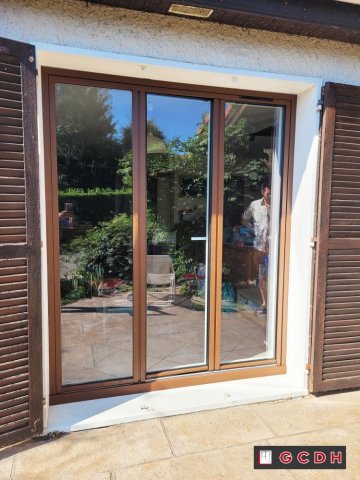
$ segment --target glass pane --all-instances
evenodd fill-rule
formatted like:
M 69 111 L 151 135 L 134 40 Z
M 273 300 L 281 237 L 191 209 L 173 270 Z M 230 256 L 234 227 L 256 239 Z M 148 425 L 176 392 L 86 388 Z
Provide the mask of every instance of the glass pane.
M 132 219 L 132 150 L 131 119 L 132 105 L 131 92 L 72 85 L 56 84 L 56 119 L 58 178 L 58 199 L 61 307 L 62 384 L 77 384 L 132 376 Z
M 221 339 L 221 363 L 226 363 L 273 358 L 275 352 L 277 280 L 278 262 L 282 151 L 283 107 L 260 106 L 232 103 L 227 103 L 225 107 L 225 152 L 223 241 Z
M 209 162 L 209 131 L 211 102 L 202 100 L 160 95 L 147 95 L 147 102 L 147 368 L 150 372 L 205 365 L 207 361 L 207 281 Z

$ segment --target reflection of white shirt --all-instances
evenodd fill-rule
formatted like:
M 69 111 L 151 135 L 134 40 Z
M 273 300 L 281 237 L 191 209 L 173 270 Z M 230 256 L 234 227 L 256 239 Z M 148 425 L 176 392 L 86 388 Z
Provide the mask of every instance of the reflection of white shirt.
M 253 220 L 254 224 L 254 248 L 261 251 L 268 251 L 268 242 L 270 230 L 270 206 L 266 206 L 263 198 L 251 202 L 248 208 L 245 212 L 242 219 L 246 222 Z

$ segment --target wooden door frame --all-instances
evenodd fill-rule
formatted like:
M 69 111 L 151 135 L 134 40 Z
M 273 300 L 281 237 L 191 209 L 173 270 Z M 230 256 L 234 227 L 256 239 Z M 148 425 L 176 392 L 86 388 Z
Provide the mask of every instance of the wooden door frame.
M 279 374 L 285 374 L 287 293 L 288 285 L 293 162 L 293 151 L 295 128 L 296 95 L 258 92 L 164 82 L 43 67 L 42 77 L 47 215 L 49 307 L 50 375 L 51 404 L 53 404 L 192 385 Z M 222 264 L 222 196 L 224 160 L 223 156 L 224 136 L 223 127 L 225 120 L 224 105 L 226 101 L 242 102 L 257 105 L 281 105 L 286 109 L 283 144 L 283 160 L 279 251 L 278 266 L 278 308 L 276 338 L 276 354 L 275 359 L 244 362 L 237 364 L 219 365 L 221 306 L 221 268 L 215 268 L 217 275 L 212 274 L 209 283 L 209 312 L 214 312 L 214 321 L 209 321 L 208 356 L 208 366 L 162 372 L 158 374 L 146 374 L 146 271 L 146 147 L 137 140 L 145 135 L 146 115 L 145 109 L 146 93 L 158 93 L 213 100 L 213 133 L 211 139 L 211 149 L 214 159 L 213 163 L 210 235 L 211 240 L 209 257 L 216 267 Z M 134 375 L 132 379 L 104 381 L 88 384 L 61 386 L 60 305 L 60 295 L 55 293 L 54 285 L 58 283 L 56 275 L 59 267 L 57 225 L 57 167 L 55 133 L 55 103 L 54 86 L 56 82 L 133 91 L 133 135 L 134 141 L 133 162 L 133 214 L 134 298 L 140 297 L 133 310 L 134 360 Z

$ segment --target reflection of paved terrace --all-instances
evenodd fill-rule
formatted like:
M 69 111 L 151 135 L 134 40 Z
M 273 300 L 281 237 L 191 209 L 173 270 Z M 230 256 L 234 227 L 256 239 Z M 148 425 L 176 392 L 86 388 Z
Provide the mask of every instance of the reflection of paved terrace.
M 119 293 L 108 296 L 80 300 L 62 308 L 62 354 L 63 384 L 81 383 L 132 376 L 132 310 L 128 294 Z M 156 302 L 149 302 L 147 330 L 147 371 L 157 371 L 195 365 L 204 364 L 204 339 L 205 335 L 204 312 L 199 304 L 178 295 L 173 304 L 156 306 Z M 265 317 L 256 317 L 255 313 L 241 306 L 241 310 L 232 308 L 223 313 L 221 344 L 223 362 L 230 362 L 240 359 L 259 356 L 265 352 Z

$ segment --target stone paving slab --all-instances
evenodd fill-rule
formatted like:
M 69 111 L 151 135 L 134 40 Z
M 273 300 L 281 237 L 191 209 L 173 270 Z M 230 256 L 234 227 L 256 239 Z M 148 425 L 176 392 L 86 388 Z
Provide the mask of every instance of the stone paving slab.
M 30 479 L 31 475 L 38 480 L 48 480 L 58 478 L 77 478 L 86 473 L 99 473 L 119 469 L 133 465 L 164 459 L 173 456 L 161 424 L 157 419 L 144 422 L 127 424 L 120 426 L 74 433 L 65 436 L 57 440 L 36 445 L 32 448 L 20 453 L 15 456 L 12 478 L 16 480 Z
M 10 479 L 10 478 L 12 471 L 14 459 L 14 455 L 9 456 L 0 460 L 0 480 L 6 480 Z
M 168 417 L 161 420 L 164 426 L 175 453 L 175 455 L 179 456 L 211 449 L 263 440 L 273 437 L 273 433 L 259 417 L 247 406 L 238 406 L 219 410 L 202 412 L 181 416 Z
M 218 449 L 200 453 L 177 457 L 159 462 L 136 466 L 116 473 L 116 480 L 208 480 L 218 480 L 222 479 L 231 480 L 245 480 L 249 479 L 260 480 L 274 480 L 285 480 L 293 478 L 288 471 L 278 471 L 275 478 L 273 472 L 255 471 L 252 469 L 253 459 L 253 443 L 244 445 Z
M 327 428 L 331 428 L 352 423 L 360 422 L 360 392 L 349 392 L 345 393 L 316 397 L 310 397 L 299 399 L 295 399 L 287 402 L 275 403 L 271 402 L 249 406 L 264 422 L 273 432 L 275 436 L 281 436 L 290 435 L 297 431 L 298 433 Z
M 0 480 L 189 480 L 288 479 L 339 479 L 359 480 L 360 476 L 360 391 L 332 395 L 241 406 L 138 422 L 68 434 L 56 440 L 45 442 L 27 442 L 0 450 Z M 294 470 L 258 471 L 253 470 L 253 445 L 347 445 L 347 470 L 340 473 L 328 470 L 318 471 L 313 470 L 299 471 Z

